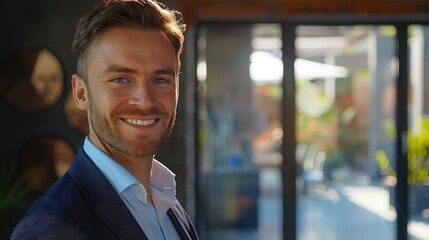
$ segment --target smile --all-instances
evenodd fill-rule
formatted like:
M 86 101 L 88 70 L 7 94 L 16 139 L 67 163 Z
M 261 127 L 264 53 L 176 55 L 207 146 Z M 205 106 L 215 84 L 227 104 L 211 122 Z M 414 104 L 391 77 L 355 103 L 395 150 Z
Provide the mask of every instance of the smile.
M 129 119 L 125 119 L 125 120 L 127 123 L 139 126 L 147 126 L 152 124 L 155 123 L 155 119 L 147 120 L 143 120 Z

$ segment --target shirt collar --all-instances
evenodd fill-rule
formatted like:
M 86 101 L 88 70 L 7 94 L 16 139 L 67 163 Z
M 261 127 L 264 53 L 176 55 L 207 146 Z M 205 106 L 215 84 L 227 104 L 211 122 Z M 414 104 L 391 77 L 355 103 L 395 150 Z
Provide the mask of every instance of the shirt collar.
M 177 199 L 176 198 L 176 188 L 175 175 L 165 166 L 155 159 L 153 162 L 152 171 L 151 183 L 152 191 L 152 197 L 154 201 L 154 206 L 156 210 L 157 216 L 162 220 L 165 216 L 169 208 L 173 207 L 176 203 Z
M 153 160 L 151 176 L 151 180 L 152 196 L 158 217 L 165 216 L 167 210 L 176 204 L 176 189 L 175 174 L 172 172 L 165 166 L 157 160 Z M 106 177 L 118 193 L 122 193 L 125 189 L 134 184 L 141 185 L 137 179 L 123 167 L 93 144 L 86 136 L 84 143 L 83 148 L 90 158 Z M 143 195 L 147 195 L 145 191 Z
M 106 177 L 113 186 L 118 193 L 120 193 L 124 190 L 129 186 L 136 183 L 139 183 L 135 177 L 119 164 L 102 151 L 91 142 L 87 136 L 84 142 L 83 148 L 84 150 L 90 158 Z

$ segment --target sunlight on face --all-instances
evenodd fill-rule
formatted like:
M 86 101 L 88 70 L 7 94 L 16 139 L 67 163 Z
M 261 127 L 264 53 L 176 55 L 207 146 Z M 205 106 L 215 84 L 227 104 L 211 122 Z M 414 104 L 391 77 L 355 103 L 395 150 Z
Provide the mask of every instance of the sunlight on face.
M 169 137 L 175 121 L 178 96 L 176 65 L 177 61 L 172 45 L 162 32 L 153 30 L 143 30 L 128 28 L 115 27 L 108 30 L 91 48 L 88 60 L 88 89 L 90 128 L 90 139 L 102 149 L 114 155 L 116 152 L 137 158 L 153 156 L 162 142 Z

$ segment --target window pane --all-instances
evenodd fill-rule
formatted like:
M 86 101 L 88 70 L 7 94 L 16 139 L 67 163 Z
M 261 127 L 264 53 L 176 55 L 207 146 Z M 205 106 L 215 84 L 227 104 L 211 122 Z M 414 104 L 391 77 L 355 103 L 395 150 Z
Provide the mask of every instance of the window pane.
M 206 198 L 206 231 L 208 239 L 281 239 L 282 230 L 282 189 L 280 165 L 282 160 L 280 149 L 282 136 L 280 106 L 282 97 L 281 82 L 283 74 L 281 31 L 280 25 L 274 24 L 212 24 L 199 27 L 198 52 L 198 70 L 199 118 L 200 174 L 203 184 L 200 188 Z
M 409 124 L 408 141 L 408 183 L 409 217 L 408 232 L 412 239 L 427 239 L 429 235 L 429 179 L 428 175 L 429 169 L 429 161 L 428 157 L 429 143 L 429 98 L 427 97 L 429 93 L 429 71 L 428 67 L 429 55 L 429 26 L 416 25 L 409 28 L 409 40 L 408 40 L 410 56 L 409 63 L 410 82 L 409 101 L 409 113 L 408 120 Z
M 396 182 L 395 173 L 395 118 L 396 94 L 395 41 L 396 29 L 391 26 L 299 26 L 296 30 L 297 38 L 295 43 L 297 56 L 295 63 L 297 119 L 296 123 L 297 137 L 297 158 L 299 169 L 297 184 L 297 213 L 298 239 L 395 239 L 396 214 L 393 190 Z

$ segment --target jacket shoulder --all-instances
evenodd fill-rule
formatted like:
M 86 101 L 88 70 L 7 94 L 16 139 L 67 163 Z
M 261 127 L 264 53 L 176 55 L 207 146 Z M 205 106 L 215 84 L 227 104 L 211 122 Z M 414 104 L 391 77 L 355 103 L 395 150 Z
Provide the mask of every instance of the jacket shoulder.
M 80 189 L 67 173 L 58 181 L 44 194 L 36 201 L 16 227 L 10 239 L 58 239 L 59 235 L 63 239 L 91 239 L 84 236 L 91 236 L 90 232 L 85 226 L 85 219 L 90 219 L 90 205 L 92 204 L 85 199 Z

